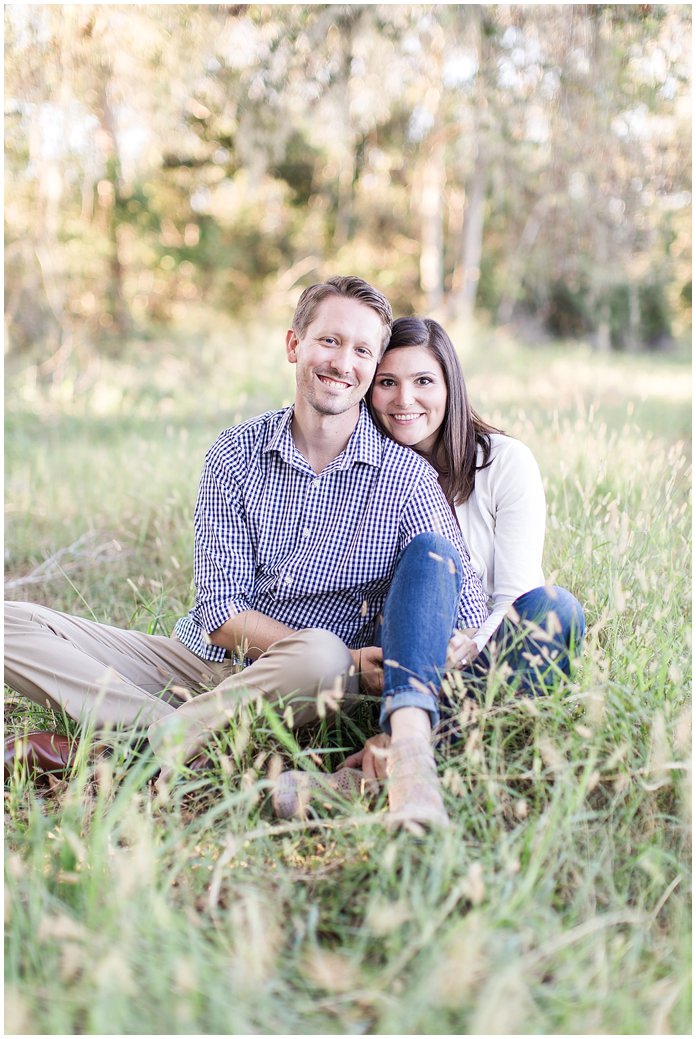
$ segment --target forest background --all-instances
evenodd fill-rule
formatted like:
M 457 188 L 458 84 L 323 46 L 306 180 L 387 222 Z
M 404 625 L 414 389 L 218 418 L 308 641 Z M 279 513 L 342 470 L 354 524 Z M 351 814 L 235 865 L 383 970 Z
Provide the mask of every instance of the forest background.
M 525 442 L 539 461 L 548 502 L 544 574 L 576 593 L 588 620 L 584 647 L 573 678 L 538 700 L 517 699 L 497 672 L 481 698 L 461 705 L 462 740 L 437 758 L 451 827 L 416 843 L 383 827 L 384 801 L 319 805 L 309 822 L 274 820 L 269 803 L 271 778 L 282 766 L 331 771 L 376 728 L 371 714 L 325 726 L 304 743 L 276 712 L 242 712 L 210 752 L 215 764 L 207 776 L 184 773 L 161 797 L 153 790 L 157 764 L 116 733 L 113 757 L 91 762 L 83 732 L 76 767 L 66 780 L 40 786 L 17 767 L 5 785 L 5 1029 L 7 1034 L 688 1034 L 691 1028 L 691 172 L 690 5 L 11 5 L 5 5 L 5 594 L 110 623 L 165 635 L 192 604 L 192 511 L 204 453 L 224 426 L 293 400 L 292 367 L 284 362 L 284 334 L 302 287 L 337 272 L 362 274 L 388 293 L 396 313 L 427 312 L 446 323 L 462 360 L 472 401 L 484 417 Z M 5 732 L 77 726 L 6 691 Z
M 90 381 L 84 362 L 96 351 L 122 352 L 127 339 L 171 327 L 204 307 L 244 318 L 288 311 L 302 285 L 337 271 L 359 273 L 389 294 L 397 314 L 420 312 L 511 327 L 525 339 L 582 337 L 599 350 L 663 349 L 688 333 L 691 311 L 691 212 L 690 5 L 53 5 L 9 5 L 5 17 L 6 333 L 11 360 L 40 363 L 39 377 L 60 374 L 72 353 L 82 356 L 82 387 Z

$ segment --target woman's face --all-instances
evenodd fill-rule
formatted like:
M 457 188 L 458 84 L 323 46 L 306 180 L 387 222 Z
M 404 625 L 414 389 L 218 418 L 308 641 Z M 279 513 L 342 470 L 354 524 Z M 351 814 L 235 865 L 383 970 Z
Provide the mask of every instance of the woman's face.
M 400 444 L 414 448 L 426 454 L 431 453 L 446 412 L 447 392 L 443 369 L 433 353 L 421 345 L 389 350 L 378 366 L 372 390 L 371 399 L 374 410 L 387 433 Z

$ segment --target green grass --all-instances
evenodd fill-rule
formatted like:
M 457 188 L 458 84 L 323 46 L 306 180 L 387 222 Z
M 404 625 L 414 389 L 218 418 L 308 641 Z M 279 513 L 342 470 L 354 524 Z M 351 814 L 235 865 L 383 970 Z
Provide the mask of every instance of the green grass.
M 576 345 L 521 349 L 488 332 L 462 352 L 472 400 L 484 415 L 528 442 L 544 471 L 549 517 L 545 562 L 546 575 L 571 588 L 585 605 L 588 623 L 585 651 L 573 681 L 535 702 L 513 700 L 492 680 L 485 701 L 464 718 L 466 740 L 440 763 L 452 831 L 419 841 L 386 832 L 380 821 L 383 799 L 327 813 L 308 826 L 274 821 L 268 802 L 268 772 L 281 760 L 332 768 L 360 736 L 350 727 L 321 731 L 303 748 L 270 717 L 242 716 L 220 748 L 221 765 L 208 780 L 184 776 L 164 797 L 155 794 L 151 757 L 130 758 L 124 747 L 95 771 L 83 761 L 71 781 L 44 793 L 17 777 L 6 788 L 6 1031 L 41 1034 L 671 1034 L 690 1032 L 690 378 L 686 358 L 599 357 Z M 282 335 L 228 328 L 203 339 L 131 345 L 139 364 L 126 368 L 103 358 L 88 381 L 39 385 L 30 373 L 9 373 L 6 444 L 6 573 L 10 598 L 27 598 L 144 630 L 166 632 L 190 603 L 191 515 L 203 453 L 222 426 L 290 399 L 291 385 L 282 357 Z M 26 704 L 9 704 L 8 726 L 22 727 Z M 31 724 L 49 724 L 46 714 L 33 708 Z M 50 574 L 37 570 L 49 556 L 55 560 Z

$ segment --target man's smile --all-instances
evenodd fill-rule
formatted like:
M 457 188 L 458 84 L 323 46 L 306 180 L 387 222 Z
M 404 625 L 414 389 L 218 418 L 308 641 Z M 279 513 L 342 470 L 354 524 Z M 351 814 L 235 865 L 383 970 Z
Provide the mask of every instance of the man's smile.
M 329 374 L 324 372 L 316 372 L 315 374 L 321 383 L 329 387 L 342 388 L 350 388 L 356 384 L 354 381 L 348 381 L 345 377 L 339 378 L 338 376 Z

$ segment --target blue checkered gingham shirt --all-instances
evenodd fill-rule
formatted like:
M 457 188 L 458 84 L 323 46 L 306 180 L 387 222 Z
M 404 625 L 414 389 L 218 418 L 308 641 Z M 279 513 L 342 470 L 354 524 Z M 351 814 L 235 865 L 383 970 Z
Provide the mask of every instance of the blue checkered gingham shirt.
M 264 414 L 222 432 L 206 456 L 195 513 L 194 573 L 197 592 L 194 609 L 177 623 L 174 634 L 196 655 L 209 660 L 223 660 L 224 650 L 209 643 L 206 637 L 239 611 L 256 610 L 294 629 L 311 627 L 332 630 L 350 649 L 373 645 L 375 622 L 382 610 L 399 552 L 419 533 L 436 530 L 454 543 L 463 559 L 465 575 L 459 611 L 459 626 L 478 627 L 488 616 L 485 593 L 469 562 L 460 531 L 437 482 L 435 470 L 412 450 L 400 446 L 377 431 L 363 403 L 357 425 L 344 451 L 318 476 L 296 448 L 291 433 L 292 407 Z

